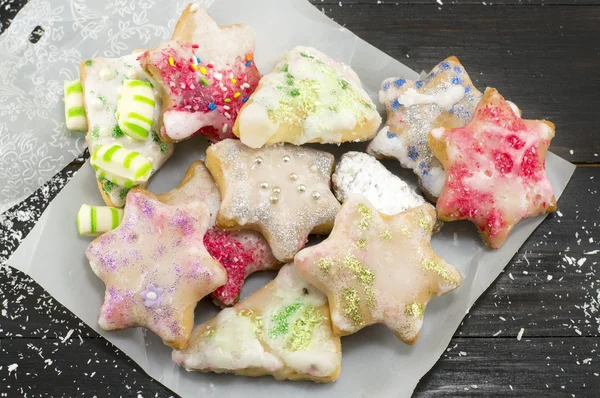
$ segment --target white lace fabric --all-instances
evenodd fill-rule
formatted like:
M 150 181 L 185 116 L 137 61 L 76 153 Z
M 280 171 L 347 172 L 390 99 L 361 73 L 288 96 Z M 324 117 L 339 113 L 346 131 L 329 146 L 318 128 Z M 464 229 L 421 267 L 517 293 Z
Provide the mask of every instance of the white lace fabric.
M 79 64 L 82 59 L 101 57 L 120 57 L 137 49 L 150 48 L 169 38 L 177 18 L 189 0 L 166 1 L 156 0 L 31 0 L 17 15 L 9 27 L 0 37 L 0 213 L 23 200 L 84 151 L 86 146 L 85 134 L 67 130 L 65 126 L 63 98 L 63 81 L 77 79 Z M 38 42 L 34 44 L 29 41 L 30 33 L 39 25 L 44 31 Z

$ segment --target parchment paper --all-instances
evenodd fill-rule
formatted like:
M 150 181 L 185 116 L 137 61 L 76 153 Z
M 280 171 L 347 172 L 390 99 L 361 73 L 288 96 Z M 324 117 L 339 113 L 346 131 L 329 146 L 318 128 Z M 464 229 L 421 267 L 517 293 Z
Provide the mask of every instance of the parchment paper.
M 9 264 L 31 276 L 61 303 L 133 359 L 152 377 L 184 397 L 242 396 L 249 397 L 279 396 L 296 397 L 354 397 L 358 396 L 409 397 L 420 379 L 438 360 L 464 316 L 475 301 L 499 274 L 519 248 L 545 217 L 526 219 L 516 227 L 501 250 L 491 251 L 486 249 L 472 224 L 465 222 L 446 223 L 441 232 L 433 237 L 433 246 L 437 253 L 460 270 L 464 278 L 462 286 L 450 294 L 432 301 L 428 306 L 420 338 L 413 347 L 405 345 L 383 326 L 372 326 L 342 340 L 343 350 L 342 374 L 334 384 L 316 384 L 309 382 L 278 382 L 269 377 L 249 378 L 227 375 L 188 373 L 170 362 L 170 351 L 156 336 L 139 328 L 118 332 L 104 332 L 98 328 L 97 321 L 104 291 L 104 285 L 92 272 L 83 253 L 91 238 L 78 236 L 75 223 L 76 213 L 82 203 L 101 205 L 92 169 L 87 163 L 50 205 L 30 234 L 10 259 Z M 351 64 L 358 73 L 371 96 L 376 100 L 381 80 L 393 76 L 415 79 L 417 74 L 328 19 L 304 0 L 268 0 L 259 2 L 220 0 L 210 7 L 211 14 L 222 24 L 241 22 L 252 24 L 257 31 L 258 39 L 256 59 L 262 71 L 268 71 L 274 62 L 285 50 L 300 44 L 313 46 L 335 58 Z M 175 187 L 192 161 L 204 157 L 206 143 L 199 137 L 178 145 L 175 155 L 153 178 L 149 188 L 155 192 L 163 192 Z M 574 166 L 552 154 L 548 154 L 547 169 L 556 197 L 561 195 L 574 170 Z M 244 288 L 242 296 L 246 297 L 273 277 L 275 273 L 264 273 L 252 276 Z M 218 311 L 210 303 L 203 301 L 196 310 L 196 323 L 202 322 Z M 339 155 L 349 150 L 364 150 L 365 144 L 347 144 L 340 147 L 325 145 L 315 147 Z M 389 169 L 413 185 L 417 182 L 411 172 L 399 168 L 397 162 L 385 162 Z M 525 111 L 528 104 L 519 104 Z

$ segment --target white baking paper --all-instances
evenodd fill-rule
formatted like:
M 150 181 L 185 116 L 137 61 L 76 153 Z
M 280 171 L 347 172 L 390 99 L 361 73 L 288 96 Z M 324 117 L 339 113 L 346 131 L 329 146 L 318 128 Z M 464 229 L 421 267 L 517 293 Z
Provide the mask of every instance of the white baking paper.
M 472 224 L 465 222 L 446 223 L 441 232 L 433 237 L 433 247 L 439 255 L 459 269 L 464 277 L 463 285 L 454 292 L 432 301 L 428 307 L 420 337 L 414 346 L 404 345 L 384 326 L 372 326 L 342 340 L 343 350 L 342 374 L 334 384 L 316 384 L 309 382 L 279 382 L 269 377 L 251 378 L 227 375 L 188 373 L 171 362 L 170 351 L 156 336 L 139 328 L 116 332 L 104 332 L 98 328 L 97 321 L 104 291 L 104 285 L 92 272 L 83 253 L 91 239 L 77 235 L 75 217 L 81 203 L 102 205 L 92 170 L 87 163 L 50 205 L 35 227 L 8 262 L 34 279 L 59 301 L 139 364 L 148 374 L 183 397 L 243 396 L 248 397 L 280 396 L 293 397 L 409 397 L 420 379 L 437 361 L 470 307 L 500 273 L 520 247 L 545 217 L 526 219 L 516 227 L 500 251 L 487 250 Z M 296 45 L 313 46 L 335 58 L 350 64 L 355 68 L 371 96 L 376 100 L 381 80 L 393 76 L 415 79 L 417 74 L 334 23 L 304 0 L 264 0 L 260 2 L 221 0 L 211 5 L 210 11 L 220 24 L 249 23 L 256 29 L 258 37 L 256 60 L 262 71 L 266 72 L 284 51 Z M 192 161 L 204 157 L 206 143 L 200 137 L 178 144 L 174 157 L 153 177 L 150 187 L 153 192 L 163 192 L 175 187 Z M 561 195 L 574 170 L 574 166 L 552 154 L 548 154 L 547 169 L 556 197 Z M 264 273 L 252 276 L 244 288 L 242 296 L 246 297 L 273 277 L 275 273 Z M 364 150 L 366 144 L 346 144 L 341 146 L 323 145 L 315 147 L 334 153 L 337 157 L 349 150 Z M 196 313 L 196 323 L 202 322 L 218 311 L 206 300 L 199 304 Z M 397 162 L 385 162 L 389 169 L 414 186 L 417 182 L 411 172 L 399 168 Z M 519 104 L 525 111 L 528 104 Z

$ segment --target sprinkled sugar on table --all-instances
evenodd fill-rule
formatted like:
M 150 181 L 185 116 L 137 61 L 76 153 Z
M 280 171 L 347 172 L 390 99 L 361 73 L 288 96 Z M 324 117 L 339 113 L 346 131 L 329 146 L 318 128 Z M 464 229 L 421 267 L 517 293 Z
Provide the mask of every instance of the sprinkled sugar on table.
M 527 119 L 550 119 L 557 125 L 557 135 L 550 150 L 579 166 L 559 203 L 559 212 L 550 215 L 528 240 L 503 273 L 471 310 L 440 361 L 421 382 L 414 396 L 594 396 L 600 386 L 599 364 L 600 320 L 600 295 L 597 265 L 600 254 L 598 217 L 599 146 L 596 135 L 599 78 L 597 74 L 597 43 L 600 8 L 594 1 L 557 0 L 539 1 L 503 0 L 488 6 L 479 1 L 436 1 L 430 0 L 387 2 L 359 0 L 339 2 L 313 1 L 325 13 L 366 40 L 416 70 L 428 70 L 448 55 L 456 55 L 471 71 L 474 85 L 496 87 L 525 109 Z M 169 391 L 145 375 L 139 368 L 53 300 L 40 287 L 17 271 L 2 267 L 0 277 L 0 396 L 172 396 Z M 24 202 L 0 216 L 0 258 L 3 262 L 32 228 L 40 214 L 83 162 L 74 162 Z M 0 1 L 1 30 L 6 29 L 10 20 L 26 1 Z M 36 28 L 31 40 L 42 32 Z

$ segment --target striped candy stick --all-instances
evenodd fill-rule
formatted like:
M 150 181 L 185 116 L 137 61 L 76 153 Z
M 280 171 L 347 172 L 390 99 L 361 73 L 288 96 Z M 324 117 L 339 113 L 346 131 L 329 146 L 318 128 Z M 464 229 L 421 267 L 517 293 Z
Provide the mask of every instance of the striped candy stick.
M 83 132 L 87 132 L 87 120 L 85 110 L 83 106 L 83 89 L 80 80 L 79 79 L 71 81 L 64 81 L 64 93 L 65 113 L 66 127 L 70 130 Z
M 91 206 L 83 203 L 77 215 L 77 227 L 80 235 L 95 236 L 99 235 L 114 229 L 120 224 L 123 214 L 123 210 L 116 208 L 104 206 Z
M 97 177 L 103 177 L 116 184 L 129 188 L 133 186 L 144 182 L 148 180 L 152 172 L 152 164 L 150 160 L 136 152 L 127 149 L 118 144 L 112 144 L 108 145 L 99 145 L 91 156 L 91 163 L 97 173 Z
M 122 131 L 133 139 L 142 140 L 147 139 L 153 123 L 155 104 L 154 93 L 151 84 L 145 81 L 125 79 L 123 84 L 122 93 L 118 100 L 117 111 L 117 116 L 118 124 Z

